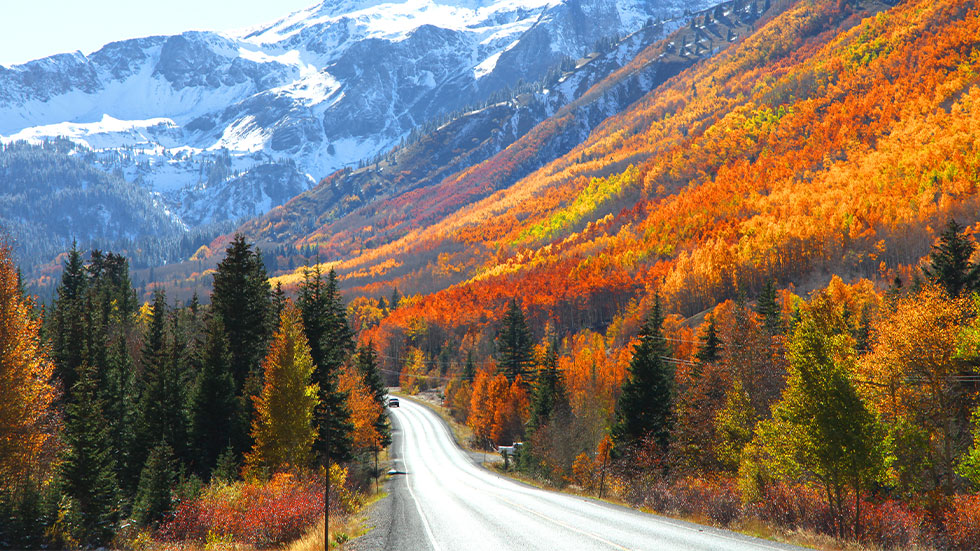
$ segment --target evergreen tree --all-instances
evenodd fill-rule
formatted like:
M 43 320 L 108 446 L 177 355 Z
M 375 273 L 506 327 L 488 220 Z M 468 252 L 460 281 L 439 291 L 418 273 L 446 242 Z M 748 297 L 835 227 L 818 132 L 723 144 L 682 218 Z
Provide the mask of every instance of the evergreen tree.
M 212 472 L 211 476 L 212 480 L 220 480 L 228 482 L 237 480 L 240 466 L 237 460 L 237 456 L 230 444 L 219 456 L 215 467 Z
M 114 535 L 119 514 L 119 491 L 115 470 L 115 465 L 108 425 L 103 414 L 103 403 L 98 394 L 97 375 L 94 369 L 84 364 L 78 368 L 79 378 L 72 392 L 72 402 L 68 405 L 64 437 L 67 448 L 60 466 L 60 484 L 63 497 L 63 515 L 73 538 L 83 545 L 99 546 L 108 543 Z
M 476 375 L 476 365 L 474 359 L 473 351 L 471 349 L 467 354 L 467 358 L 463 370 L 462 375 L 462 379 L 466 381 L 473 381 Z
M 234 382 L 230 367 L 230 356 L 224 327 L 219 315 L 214 314 L 207 323 L 204 347 L 197 360 L 200 368 L 191 390 L 188 401 L 189 417 L 189 441 L 196 473 L 204 479 L 208 478 L 218 462 L 219 455 L 234 441 L 242 439 L 232 433 L 241 426 L 240 402 L 235 398 Z
M 354 349 L 353 332 L 348 324 L 346 310 L 339 293 L 335 271 L 330 270 L 325 285 L 318 265 L 312 270 L 308 270 L 299 291 L 298 305 L 302 315 L 303 325 L 310 347 L 315 369 L 313 379 L 320 390 L 320 402 L 317 414 L 317 440 L 315 445 L 316 453 L 323 462 L 327 441 L 330 446 L 330 460 L 336 462 L 350 460 L 353 444 L 353 425 L 345 394 L 337 388 L 337 379 L 339 371 Z
M 380 406 L 381 410 L 373 426 L 380 437 L 380 447 L 384 448 L 391 444 L 391 429 L 386 409 L 388 398 L 387 390 L 378 367 L 377 357 L 372 341 L 367 344 L 359 347 L 355 357 L 355 365 L 362 376 L 365 384 L 370 390 L 374 399 Z
M 272 308 L 274 319 L 279 319 L 286 304 L 287 298 L 285 293 L 282 288 L 281 282 L 277 282 L 272 295 Z
M 528 427 L 531 432 L 547 424 L 556 413 L 570 413 L 570 407 L 562 375 L 558 367 L 558 357 L 554 343 L 549 343 L 541 361 L 541 365 L 534 388 L 534 393 L 531 400 L 531 411 L 528 423 Z
M 533 362 L 533 352 L 532 337 L 522 310 L 517 304 L 516 300 L 512 299 L 505 314 L 497 340 L 499 370 L 507 376 L 508 380 L 512 381 L 519 376 L 527 378 L 528 371 Z
M 172 449 L 184 449 L 186 442 L 186 416 L 184 410 L 184 382 L 178 364 L 174 360 L 167 342 L 166 328 L 167 310 L 165 294 L 158 290 L 154 296 L 151 317 L 142 355 L 143 366 L 137 425 L 137 448 L 141 451 L 139 464 L 145 463 L 148 452 L 160 444 L 166 444 Z
M 781 313 L 781 309 L 777 299 L 778 297 L 775 285 L 772 279 L 768 279 L 758 299 L 757 312 L 760 316 L 765 330 L 771 335 L 775 335 L 782 334 L 783 328 Z
M 881 479 L 885 474 L 884 431 L 875 415 L 867 408 L 851 379 L 855 358 L 854 341 L 842 309 L 825 296 L 819 296 L 806 308 L 792 336 L 789 348 L 790 372 L 787 388 L 781 400 L 773 409 L 773 418 L 761 424 L 753 445 L 767 455 L 775 472 L 794 478 L 805 472 L 824 485 L 837 525 L 837 535 L 844 538 L 846 523 L 845 491 L 849 486 L 855 493 L 854 535 L 860 538 L 860 502 L 862 489 Z
M 87 351 L 87 311 L 85 304 L 88 280 L 84 264 L 77 246 L 73 243 L 64 267 L 61 282 L 56 291 L 57 295 L 52 309 L 52 355 L 55 362 L 55 373 L 64 390 L 63 401 L 68 402 L 77 377 L 76 372 L 86 359 Z
M 136 453 L 134 427 L 137 417 L 137 394 L 133 362 L 124 339 L 120 338 L 114 344 L 111 349 L 101 391 L 101 395 L 105 405 L 105 415 L 110 431 L 114 456 L 116 460 L 119 483 L 124 495 L 131 495 L 135 489 L 142 464 L 137 462 L 140 454 Z
M 134 519 L 139 525 L 152 526 L 159 522 L 173 507 L 172 493 L 177 481 L 176 461 L 172 449 L 165 443 L 160 443 L 151 450 L 141 474 L 133 510 Z
M 261 393 L 255 400 L 256 416 L 252 424 L 252 435 L 255 445 L 245 459 L 249 469 L 271 473 L 287 467 L 305 467 L 311 464 L 313 443 L 315 439 L 314 414 L 318 399 L 318 389 L 316 384 L 311 382 L 314 369 L 309 346 L 303 331 L 301 315 L 293 305 L 288 305 L 282 315 L 279 329 L 275 334 L 263 366 L 265 383 Z
M 623 385 L 622 392 L 617 403 L 615 425 L 611 428 L 615 455 L 622 455 L 631 448 L 651 437 L 663 453 L 667 448 L 672 427 L 673 369 L 664 359 L 670 352 L 662 332 L 663 316 L 660 299 L 657 294 L 652 310 L 641 329 L 639 336 L 640 341 L 635 349 L 630 363 L 628 376 Z
M 962 293 L 977 290 L 980 283 L 980 265 L 971 264 L 970 259 L 977 245 L 969 240 L 962 227 L 954 219 L 950 219 L 946 228 L 940 236 L 939 243 L 934 246 L 930 254 L 930 265 L 922 270 L 930 280 L 942 286 L 951 297 L 957 297 Z
M 706 323 L 704 331 L 699 336 L 699 344 L 698 349 L 694 356 L 697 363 L 701 365 L 717 362 L 721 357 L 721 349 L 722 343 L 718 335 L 715 316 L 710 314 L 706 318 Z
M 395 310 L 399 305 L 402 298 L 397 288 L 398 287 L 394 287 L 388 302 L 388 306 L 389 310 Z
M 225 327 L 231 356 L 231 371 L 245 414 L 242 425 L 234 434 L 242 434 L 242 440 L 234 442 L 236 453 L 242 453 L 251 447 L 247 422 L 253 413 L 253 397 L 257 395 L 261 388 L 260 364 L 265 355 L 273 327 L 271 293 L 268 277 L 259 250 L 253 250 L 242 235 L 237 233 L 226 252 L 226 257 L 218 264 L 214 277 L 212 296 L 212 311 L 221 317 Z

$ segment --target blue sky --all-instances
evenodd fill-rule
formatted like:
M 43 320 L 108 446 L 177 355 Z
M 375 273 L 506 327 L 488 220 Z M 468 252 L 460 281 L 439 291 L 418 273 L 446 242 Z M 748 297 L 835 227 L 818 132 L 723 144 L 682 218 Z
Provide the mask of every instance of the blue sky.
M 87 54 L 98 49 L 106 43 L 121 39 L 162 34 L 174 34 L 187 30 L 230 30 L 272 21 L 299 9 L 315 4 L 317 0 L 0 0 L 0 65 L 8 66 L 54 54 L 79 50 Z

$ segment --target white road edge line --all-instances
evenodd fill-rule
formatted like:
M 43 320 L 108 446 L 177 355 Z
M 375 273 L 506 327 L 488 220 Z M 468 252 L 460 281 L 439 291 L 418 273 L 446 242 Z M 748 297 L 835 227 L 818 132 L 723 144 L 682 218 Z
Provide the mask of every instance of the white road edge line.
M 412 488 L 412 482 L 406 478 L 406 484 L 409 492 L 414 502 L 423 524 L 425 531 L 434 551 L 441 551 L 441 548 L 437 542 L 431 527 L 421 507 L 420 502 Z M 405 440 L 404 435 L 401 440 L 402 446 L 402 460 L 406 467 L 406 477 L 409 470 L 407 467 L 407 463 L 405 460 Z

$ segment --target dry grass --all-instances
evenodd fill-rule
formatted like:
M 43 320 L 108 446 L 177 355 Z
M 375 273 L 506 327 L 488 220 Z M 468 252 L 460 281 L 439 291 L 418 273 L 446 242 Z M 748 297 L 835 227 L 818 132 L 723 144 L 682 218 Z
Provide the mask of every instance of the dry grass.
M 331 518 L 330 530 L 331 544 L 330 549 L 343 550 L 345 543 L 364 532 L 361 521 L 357 515 L 351 515 L 337 519 Z M 322 517 L 310 530 L 299 539 L 284 547 L 285 551 L 324 551 L 324 523 Z
M 330 538 L 331 542 L 330 549 L 342 550 L 346 548 L 346 543 L 366 533 L 370 529 L 365 525 L 366 517 L 365 513 L 374 503 L 387 496 L 387 493 L 382 491 L 369 497 L 361 511 L 356 514 L 344 516 L 340 518 L 331 518 L 330 529 Z M 324 547 L 324 523 L 322 518 L 299 539 L 284 547 L 283 551 L 322 551 Z

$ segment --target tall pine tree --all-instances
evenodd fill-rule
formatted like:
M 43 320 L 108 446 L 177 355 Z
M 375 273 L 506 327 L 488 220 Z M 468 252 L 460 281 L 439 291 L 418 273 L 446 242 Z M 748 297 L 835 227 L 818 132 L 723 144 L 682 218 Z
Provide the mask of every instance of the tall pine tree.
M 570 413 L 570 407 L 562 375 L 558 367 L 558 358 L 555 343 L 549 343 L 542 359 L 541 364 L 535 384 L 531 404 L 531 412 L 528 424 L 529 431 L 533 431 L 547 424 L 554 415 Z
M 699 336 L 699 344 L 698 349 L 694 356 L 699 365 L 713 363 L 720 360 L 722 343 L 718 335 L 716 320 L 714 315 L 709 314 L 706 318 L 706 323 L 704 331 Z
M 783 326 L 780 306 L 777 299 L 778 297 L 776 288 L 772 279 L 768 279 L 758 299 L 757 308 L 757 312 L 762 319 L 763 326 L 769 335 L 783 334 Z
M 348 324 L 346 310 L 338 289 L 336 274 L 332 269 L 324 283 L 319 266 L 315 266 L 312 270 L 308 270 L 299 291 L 298 301 L 306 336 L 310 345 L 315 370 L 313 379 L 319 387 L 320 402 L 316 417 L 317 421 L 317 438 L 315 450 L 321 462 L 325 462 L 326 448 L 329 442 L 329 461 L 340 462 L 350 460 L 353 447 L 353 425 L 346 395 L 337 388 L 337 380 L 339 371 L 354 349 L 353 332 Z
M 64 393 L 64 402 L 70 401 L 70 395 L 77 378 L 77 370 L 87 358 L 88 346 L 87 338 L 88 326 L 88 310 L 86 306 L 88 279 L 81 253 L 73 243 L 63 270 L 61 282 L 57 289 L 52 312 L 52 326 L 50 330 L 52 337 L 52 355 L 55 362 L 57 379 L 61 382 Z
M 207 322 L 204 346 L 196 359 L 199 369 L 188 399 L 189 421 L 189 443 L 195 471 L 202 479 L 207 479 L 217 464 L 220 456 L 234 441 L 241 440 L 241 436 L 236 437 L 233 432 L 241 427 L 241 402 L 235 398 L 235 384 L 231 373 L 230 358 L 225 330 L 219 315 L 215 314 Z
M 672 425 L 673 385 L 674 371 L 664 358 L 669 356 L 670 350 L 662 332 L 663 314 L 659 295 L 656 295 L 652 310 L 642 327 L 639 336 L 640 341 L 635 349 L 616 409 L 616 419 L 612 432 L 615 455 L 622 455 L 651 437 L 662 453 L 668 448 Z
M 946 228 L 940 236 L 939 243 L 934 246 L 929 256 L 930 264 L 922 270 L 928 278 L 943 287 L 951 297 L 956 297 L 965 292 L 968 293 L 978 289 L 980 285 L 980 264 L 971 264 L 970 259 L 977 245 L 969 240 L 963 228 L 954 219 L 950 219 Z
M 78 380 L 73 388 L 72 401 L 68 406 L 64 437 L 67 448 L 60 466 L 61 491 L 64 497 L 62 515 L 73 538 L 83 545 L 99 546 L 108 543 L 114 535 L 119 515 L 119 492 L 109 427 L 103 414 L 104 405 L 99 396 L 96 370 L 84 364 L 78 367 Z
M 171 349 L 168 345 L 166 328 L 168 315 L 165 294 L 161 291 L 156 291 L 152 305 L 151 316 L 142 354 L 142 372 L 136 434 L 137 448 L 140 452 L 138 464 L 143 465 L 152 449 L 161 444 L 166 444 L 172 449 L 184 449 L 186 442 L 186 416 L 184 410 L 184 381 L 177 362 L 173 358 Z
M 242 426 L 234 433 L 243 435 L 241 440 L 234 443 L 234 449 L 239 456 L 251 447 L 247 421 L 253 414 L 253 398 L 261 389 L 261 362 L 265 355 L 273 327 L 271 291 L 267 273 L 259 251 L 252 248 L 242 235 L 237 234 L 226 251 L 226 257 L 218 265 L 215 273 L 211 300 L 213 312 L 220 315 L 225 327 L 231 355 L 231 373 L 245 413 Z
M 133 516 L 137 523 L 146 526 L 157 524 L 173 507 L 173 490 L 177 482 L 177 464 L 170 446 L 165 443 L 160 443 L 151 450 L 145 465 L 142 471 L 133 509 Z
M 518 305 L 515 299 L 512 299 L 502 321 L 502 325 L 497 337 L 498 359 L 499 370 L 511 381 L 522 375 L 526 380 L 529 369 L 533 363 L 533 351 L 532 336 L 527 324 L 523 310 Z

